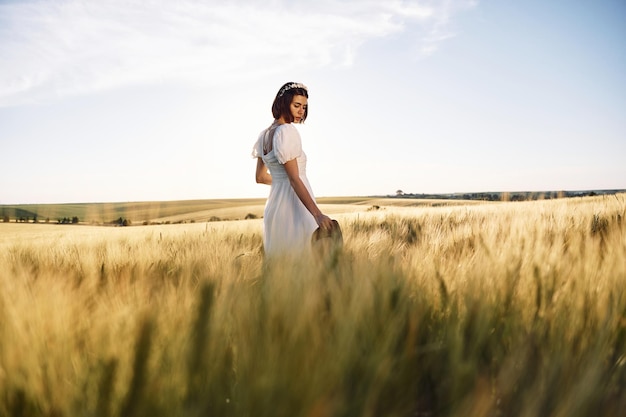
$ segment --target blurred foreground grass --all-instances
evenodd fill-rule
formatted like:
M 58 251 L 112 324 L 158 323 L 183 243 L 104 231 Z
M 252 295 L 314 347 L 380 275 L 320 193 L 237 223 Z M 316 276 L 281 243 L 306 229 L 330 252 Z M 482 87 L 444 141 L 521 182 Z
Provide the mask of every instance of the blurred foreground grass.
M 342 255 L 322 262 L 303 259 L 263 265 L 260 220 L 185 225 L 124 228 L 0 224 L 0 416 L 304 416 L 621 416 L 626 408 L 626 199 L 621 195 L 608 197 L 432 208 L 386 209 L 338 217 L 344 229 L 345 246 Z

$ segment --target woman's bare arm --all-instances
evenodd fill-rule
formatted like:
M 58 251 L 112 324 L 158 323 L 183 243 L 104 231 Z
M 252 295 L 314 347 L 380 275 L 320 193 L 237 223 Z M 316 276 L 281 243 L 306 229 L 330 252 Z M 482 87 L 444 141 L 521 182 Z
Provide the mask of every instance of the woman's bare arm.
M 297 161 L 294 159 L 289 161 L 285 162 L 284 166 L 292 187 L 296 194 L 307 209 L 314 217 L 317 223 L 321 228 L 330 230 L 333 226 L 332 221 L 329 217 L 323 214 L 316 204 L 299 175 L 299 169 L 298 171 Z
M 256 183 L 271 185 L 272 183 L 272 178 L 267 169 L 262 159 L 263 158 L 258 157 L 257 159 L 256 176 Z

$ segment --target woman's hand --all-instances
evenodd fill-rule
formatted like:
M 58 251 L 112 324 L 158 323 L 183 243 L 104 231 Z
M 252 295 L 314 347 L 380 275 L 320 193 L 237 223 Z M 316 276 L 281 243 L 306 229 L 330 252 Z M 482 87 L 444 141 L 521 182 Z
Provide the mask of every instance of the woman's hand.
M 326 230 L 332 230 L 333 226 L 333 224 L 332 219 L 331 219 L 327 216 L 321 213 L 315 216 L 314 217 L 316 222 L 321 229 Z

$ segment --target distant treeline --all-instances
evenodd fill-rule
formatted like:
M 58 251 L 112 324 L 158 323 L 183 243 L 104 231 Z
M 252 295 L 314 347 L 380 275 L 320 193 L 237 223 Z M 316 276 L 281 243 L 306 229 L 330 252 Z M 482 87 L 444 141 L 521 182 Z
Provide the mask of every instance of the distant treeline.
M 40 218 L 36 213 L 28 212 L 24 210 L 11 208 L 12 209 L 4 209 L 0 210 L 0 219 L 5 223 L 13 222 L 18 223 L 45 223 L 68 224 L 79 224 L 80 220 L 78 216 L 64 217 L 52 220 L 48 217 L 44 218 Z M 127 226 L 131 225 L 131 220 L 120 217 L 119 219 L 115 219 L 105 224 L 120 226 Z
M 400 190 L 396 191 L 396 195 L 388 195 L 389 198 L 437 199 L 470 200 L 495 201 L 520 201 L 543 200 L 561 198 L 581 197 L 603 195 L 612 195 L 626 192 L 626 189 L 617 189 L 613 190 L 595 190 L 573 191 L 545 191 L 499 192 L 454 193 L 450 194 L 434 194 L 412 193 L 405 193 Z
M 37 213 L 19 208 L 7 207 L 8 208 L 2 207 L 0 210 L 0 216 L 4 222 L 8 222 L 13 219 L 17 222 L 28 222 L 33 219 L 37 219 L 38 217 Z
M 40 219 L 37 215 L 31 216 L 17 216 L 13 217 L 13 221 L 17 223 L 51 223 L 51 218 Z M 76 215 L 71 218 L 67 217 L 57 219 L 55 223 L 62 224 L 78 224 L 80 221 Z M 7 214 L 2 213 L 0 216 L 3 222 L 7 223 L 12 221 L 12 218 Z

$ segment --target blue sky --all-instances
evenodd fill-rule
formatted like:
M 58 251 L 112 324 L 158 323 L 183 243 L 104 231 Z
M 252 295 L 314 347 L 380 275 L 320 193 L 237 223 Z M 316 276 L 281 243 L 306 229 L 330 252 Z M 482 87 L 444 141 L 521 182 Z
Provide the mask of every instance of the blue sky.
M 313 2 L 278 0 L 201 1 L 129 0 L 77 1 L 0 1 L 0 204 L 125 201 L 266 197 L 269 189 L 254 182 L 255 162 L 249 154 L 259 132 L 271 123 L 271 101 L 285 81 L 299 81 L 310 87 L 309 118 L 300 129 L 309 160 L 308 175 L 317 196 L 354 196 L 394 194 L 397 189 L 413 193 L 568 190 L 626 188 L 626 2 L 619 0 L 525 1 L 493 0 L 404 1 L 326 0 Z

